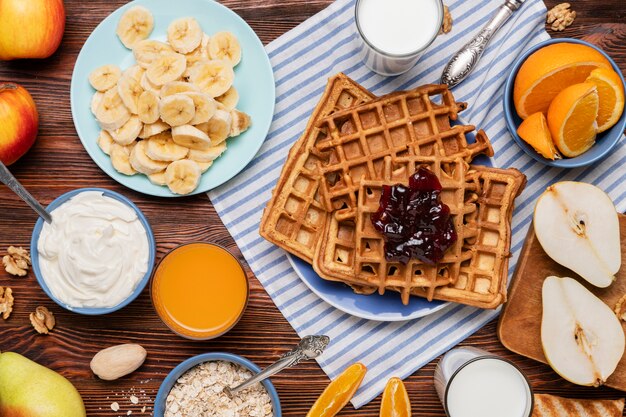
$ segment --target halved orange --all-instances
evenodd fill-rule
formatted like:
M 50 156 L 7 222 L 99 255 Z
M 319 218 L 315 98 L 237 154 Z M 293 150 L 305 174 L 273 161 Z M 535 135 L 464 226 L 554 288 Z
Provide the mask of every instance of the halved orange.
M 598 133 L 606 131 L 616 124 L 624 110 L 624 86 L 620 77 L 616 72 L 611 69 L 605 68 L 594 69 L 585 82 L 593 83 L 597 88 L 599 99 L 599 110 L 597 119 L 598 129 Z
M 521 123 L 517 130 L 518 135 L 526 142 L 530 145 L 540 154 L 546 158 L 553 160 L 556 159 L 561 159 L 561 155 L 558 152 L 552 139 L 545 115 L 540 112 L 538 112 L 531 115 Z
M 331 417 L 336 415 L 350 400 L 359 387 L 368 369 L 362 363 L 355 363 L 347 368 L 334 380 L 329 384 L 316 401 L 307 415 L 307 417 Z
M 570 157 L 578 156 L 588 150 L 595 142 L 597 126 L 596 120 L 599 108 L 599 101 L 597 87 L 591 83 L 579 83 L 566 88 L 555 97 L 548 110 L 547 121 L 554 142 L 563 155 Z
M 611 68 L 611 64 L 600 52 L 586 45 L 562 42 L 549 45 L 538 50 L 529 56 L 521 66 L 515 78 L 514 91 L 514 99 L 515 107 L 519 116 L 524 119 L 537 112 L 546 113 L 552 100 L 565 88 L 584 81 L 595 68 Z
M 380 417 L 411 417 L 411 404 L 405 387 L 401 379 L 395 377 L 388 380 L 383 394 L 380 411 Z

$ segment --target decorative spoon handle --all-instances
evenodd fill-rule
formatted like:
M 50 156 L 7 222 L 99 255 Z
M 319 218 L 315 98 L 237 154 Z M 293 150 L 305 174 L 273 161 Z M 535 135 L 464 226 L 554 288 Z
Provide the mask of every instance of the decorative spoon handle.
M 470 74 L 476 65 L 490 41 L 495 34 L 514 12 L 519 9 L 525 0 L 507 0 L 499 8 L 492 18 L 473 39 L 466 44 L 456 53 L 452 57 L 444 68 L 441 78 L 441 83 L 452 87 L 458 84 Z
M 285 369 L 296 365 L 304 360 L 313 359 L 322 354 L 330 341 L 329 336 L 320 335 L 304 337 L 296 347 L 282 356 L 279 360 L 251 378 L 243 383 L 233 388 L 225 387 L 224 391 L 231 399 L 234 394 L 251 386 Z
M 8 187 L 22 199 L 48 223 L 52 222 L 51 216 L 45 209 L 19 182 L 2 162 L 0 162 L 0 182 L 4 183 Z

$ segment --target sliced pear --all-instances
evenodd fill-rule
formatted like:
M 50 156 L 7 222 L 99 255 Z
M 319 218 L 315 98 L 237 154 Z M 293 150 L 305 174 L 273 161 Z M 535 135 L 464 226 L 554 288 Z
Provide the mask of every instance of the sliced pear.
M 534 213 L 534 226 L 536 235 L 545 252 L 555 261 L 570 269 L 595 286 L 603 288 L 608 287 L 615 280 L 615 276 L 621 265 L 620 232 L 617 214 L 614 204 L 606 193 L 597 187 L 586 183 L 568 181 L 552 184 L 538 199 Z
M 624 353 L 625 345 L 624 331 L 617 317 L 607 305 L 577 281 L 571 278 L 561 278 L 550 276 L 543 282 L 542 295 L 543 311 L 541 327 L 541 339 L 544 353 L 551 367 L 563 378 L 578 385 L 593 386 L 601 386 L 615 370 Z

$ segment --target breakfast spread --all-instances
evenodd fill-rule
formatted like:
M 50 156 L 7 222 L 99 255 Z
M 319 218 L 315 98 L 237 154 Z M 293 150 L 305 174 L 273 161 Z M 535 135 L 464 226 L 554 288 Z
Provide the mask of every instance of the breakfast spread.
M 123 44 L 133 52 L 136 64 L 123 71 L 116 65 L 111 64 L 98 67 L 89 74 L 89 82 L 96 91 L 92 99 L 91 108 L 101 128 L 97 141 L 103 152 L 110 156 L 111 163 L 118 172 L 130 176 L 140 173 L 146 175 L 152 183 L 168 187 L 175 194 L 189 194 L 197 188 L 202 175 L 227 148 L 226 138 L 237 136 L 246 131 L 252 122 L 250 116 L 236 109 L 240 97 L 233 84 L 235 76 L 234 68 L 241 61 L 241 47 L 236 37 L 231 32 L 218 32 L 209 37 L 193 17 L 181 18 L 169 23 L 166 43 L 148 38 L 154 26 L 153 14 L 143 6 L 136 6 L 127 10 L 118 21 L 117 34 Z
M 53 223 L 44 223 L 37 245 L 39 253 L 39 263 L 43 279 L 53 295 L 59 300 L 70 307 L 114 307 L 129 297 L 148 270 L 149 244 L 146 231 L 135 210 L 119 200 L 106 196 L 101 191 L 85 191 L 74 196 L 56 208 L 52 213 Z
M 159 316 L 170 329 L 183 336 L 193 339 L 208 339 L 216 337 L 224 333 L 234 326 L 243 314 L 248 300 L 248 282 L 244 271 L 237 259 L 226 250 L 216 245 L 201 243 L 192 243 L 178 247 L 165 256 L 157 268 L 153 278 L 151 291 L 153 304 Z
M 252 377 L 252 372 L 234 363 L 223 361 L 212 361 L 199 364 L 194 367 L 181 376 L 167 396 L 164 417 L 204 416 L 208 417 L 233 416 L 244 416 L 267 417 L 274 415 L 270 398 L 267 391 L 261 384 L 257 384 L 237 394 L 231 399 L 223 392 L 224 387 L 237 385 Z
M 419 356 L 420 366 L 445 351 L 432 382 L 448 417 L 622 416 L 625 400 L 574 400 L 533 392 L 531 382 L 513 361 L 471 346 L 452 349 L 439 344 L 457 343 L 503 309 L 497 332 L 502 344 L 512 351 L 548 364 L 564 381 L 595 388 L 604 385 L 626 391 L 626 272 L 622 267 L 626 217 L 618 213 L 610 195 L 618 183 L 612 171 L 597 180 L 604 188 L 578 181 L 586 175 L 575 173 L 576 181 L 559 181 L 565 174 L 555 174 L 553 181 L 535 182 L 543 172 L 515 157 L 495 168 L 488 158 L 508 152 L 498 133 L 491 142 L 484 131 L 460 119 L 469 104 L 456 100 L 450 89 L 471 75 L 481 55 L 500 54 L 505 48 L 486 48 L 492 37 L 524 1 L 510 0 L 496 9 L 469 41 L 458 27 L 441 44 L 433 43 L 439 34 L 450 33 L 458 4 L 444 5 L 441 0 L 356 0 L 350 7 L 353 35 L 337 48 L 355 42 L 350 56 L 360 53 L 363 63 L 346 70 L 373 89 L 391 91 L 378 97 L 342 72 L 330 77 L 316 107 L 310 104 L 322 90 L 317 82 L 346 58 L 337 56 L 332 66 L 314 75 L 281 67 L 301 60 L 291 41 L 266 52 L 248 25 L 225 7 L 212 2 L 189 8 L 192 0 L 181 1 L 181 10 L 171 13 L 155 2 L 152 9 L 132 3 L 116 12 L 94 31 L 106 31 L 124 54 L 107 55 L 107 61 L 79 57 L 72 80 L 72 114 L 82 143 L 101 168 L 126 186 L 145 193 L 142 183 L 171 198 L 214 189 L 242 170 L 250 159 L 231 164 L 230 156 L 259 151 L 253 142 L 228 141 L 261 124 L 266 144 L 254 164 L 259 180 L 259 196 L 274 185 L 271 198 L 238 212 L 244 185 L 210 196 L 220 216 L 220 203 L 236 216 L 221 218 L 239 243 L 246 261 L 259 274 L 274 267 L 288 280 L 294 270 L 276 267 L 287 260 L 273 245 L 249 257 L 248 249 L 266 240 L 305 262 L 288 258 L 299 276 L 312 291 L 300 290 L 296 282 L 260 280 L 268 294 L 303 338 L 299 345 L 262 371 L 242 356 L 214 352 L 186 359 L 162 381 L 152 407 L 147 408 L 156 417 L 282 417 L 279 397 L 268 377 L 324 353 L 334 335 L 334 359 L 318 363 L 333 378 L 312 405 L 306 417 L 336 417 L 351 400 L 357 408 L 381 393 L 380 417 L 411 417 L 411 391 L 401 380 L 409 374 L 406 354 Z M 54 200 L 47 210 L 30 195 L 4 165 L 14 164 L 34 143 L 40 118 L 30 93 L 15 83 L 0 83 L 0 122 L 8 139 L 0 144 L 0 179 L 41 216 L 34 227 L 30 255 L 23 246 L 8 246 L 2 262 L 7 275 L 27 278 L 31 264 L 36 279 L 48 297 L 67 310 L 64 314 L 105 314 L 124 307 L 142 293 L 149 278 L 151 306 L 164 327 L 187 339 L 171 348 L 175 351 L 228 333 L 242 319 L 251 298 L 245 262 L 220 245 L 196 240 L 170 249 L 153 272 L 156 247 L 151 228 L 140 210 L 122 195 L 101 189 L 74 190 Z M 503 91 L 506 124 L 515 141 L 532 157 L 550 166 L 569 159 L 580 167 L 606 156 L 620 138 L 626 123 L 624 81 L 614 62 L 598 48 L 577 40 L 551 40 L 531 48 L 516 60 Z M 64 377 L 13 352 L 0 352 L 0 415 L 37 413 L 43 403 L 49 416 L 86 417 L 80 393 Z M 140 343 L 102 343 L 112 336 L 92 339 L 92 384 L 118 384 L 141 373 L 149 352 Z M 26 315 L 42 344 L 71 338 L 71 320 L 38 303 L 24 310 L 10 286 L 0 286 L 0 315 L 10 325 Z M 467 43 L 454 55 L 399 81 L 373 81 L 366 67 L 383 76 L 404 74 L 432 44 L 438 56 L 453 42 Z M 386 328 L 376 322 L 431 316 L 389 328 L 395 335 L 413 326 L 418 330 L 391 349 L 391 339 L 371 338 L 362 350 L 347 340 L 385 333 L 360 333 L 359 327 Z M 51 39 L 18 51 L 0 30 L 0 60 L 50 56 L 59 45 Z M 555 6 L 544 16 L 553 31 L 564 31 L 577 18 L 569 2 Z M 145 414 L 133 387 L 128 399 L 107 397 L 107 412 Z M 513 219 L 516 200 L 530 179 L 532 189 L 520 206 L 536 205 L 532 217 Z M 478 111 L 498 103 L 459 89 L 458 97 L 474 103 L 469 111 L 476 120 Z M 0 2 L 0 16 L 31 22 L 28 9 Z M 521 228 L 529 230 L 509 289 L 509 262 L 522 243 L 517 237 Z M 440 83 L 414 86 L 444 65 Z M 48 20 L 64 20 L 63 3 L 49 10 Z M 75 85 L 91 84 L 86 101 L 76 97 Z M 88 135 L 79 127 L 81 117 L 98 129 Z M 289 149 L 286 160 L 255 166 Z M 486 130 L 496 123 L 491 114 L 482 119 Z M 283 123 L 282 118 L 302 107 L 302 113 Z M 185 213 L 172 211 L 176 222 L 186 222 Z M 263 177 L 281 171 L 275 185 Z M 329 309 L 324 291 L 337 295 Z M 96 42 L 90 35 L 83 50 L 92 50 Z M 257 76 L 260 64 L 270 76 Z M 284 89 L 289 79 L 299 88 Z M 313 281 L 333 289 L 320 291 Z M 296 126 L 308 118 L 304 132 Z M 243 66 L 242 45 L 246 45 L 246 62 Z M 331 316 L 335 307 L 346 316 Z M 255 68 L 253 81 L 245 70 Z

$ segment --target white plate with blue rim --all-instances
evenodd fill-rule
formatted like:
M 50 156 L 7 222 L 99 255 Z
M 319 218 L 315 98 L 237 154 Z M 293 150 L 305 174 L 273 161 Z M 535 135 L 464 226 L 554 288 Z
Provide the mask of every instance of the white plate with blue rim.
M 196 18 L 204 31 L 209 35 L 219 31 L 230 31 L 238 38 L 242 49 L 242 60 L 235 68 L 235 78 L 234 85 L 241 97 L 237 108 L 251 115 L 252 126 L 241 135 L 228 141 L 228 149 L 203 175 L 197 188 L 190 195 L 202 193 L 221 185 L 235 176 L 252 160 L 262 145 L 269 130 L 273 116 L 275 100 L 275 87 L 272 67 L 261 41 L 247 23 L 233 11 L 213 0 L 135 0 L 113 12 L 100 23 L 87 39 L 77 59 L 71 81 L 71 107 L 73 120 L 81 142 L 92 159 L 109 176 L 126 187 L 145 194 L 163 197 L 179 197 L 166 187 L 153 184 L 143 175 L 127 176 L 117 172 L 112 166 L 109 158 L 98 146 L 96 142 L 100 129 L 90 109 L 91 98 L 94 92 L 88 81 L 88 76 L 93 69 L 106 64 L 116 64 L 123 70 L 135 64 L 132 52 L 124 47 L 116 35 L 116 26 L 121 16 L 128 8 L 142 4 L 153 13 L 155 25 L 150 38 L 165 41 L 167 27 L 175 19 L 190 16 Z
M 405 321 L 420 318 L 438 312 L 452 303 L 434 300 L 430 301 L 420 297 L 411 297 L 408 306 L 402 303 L 399 292 L 389 291 L 382 295 L 376 293 L 369 295 L 357 294 L 347 285 L 339 282 L 329 281 L 322 278 L 316 273 L 311 265 L 291 254 L 286 255 L 296 273 L 309 289 L 322 299 L 339 310 L 356 317 L 374 321 L 389 322 Z M 481 154 L 471 163 L 475 165 L 494 166 L 492 159 Z M 470 143 L 475 141 L 474 133 L 469 133 L 467 137 Z M 468 124 L 460 118 L 452 124 Z

